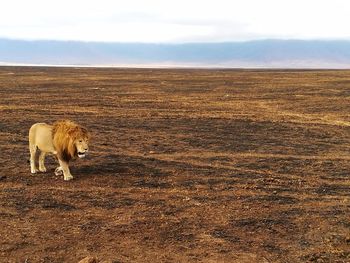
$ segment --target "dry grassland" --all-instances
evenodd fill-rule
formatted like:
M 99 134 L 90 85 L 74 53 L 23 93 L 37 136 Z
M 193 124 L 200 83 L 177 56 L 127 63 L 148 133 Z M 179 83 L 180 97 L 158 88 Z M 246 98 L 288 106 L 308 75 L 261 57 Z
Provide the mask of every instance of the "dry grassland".
M 107 262 L 264 262 L 294 263 L 299 262 L 350 262 L 350 71 L 302 71 L 114 69 L 1 67 L 0 75 L 0 262 L 76 262 L 87 256 L 95 256 Z M 34 122 L 51 122 L 63 118 L 71 119 L 87 127 L 93 134 L 90 156 L 71 164 L 75 180 L 67 182 L 53 173 L 56 163 L 53 157 L 47 159 L 48 173 L 31 175 L 28 161 L 27 131 Z

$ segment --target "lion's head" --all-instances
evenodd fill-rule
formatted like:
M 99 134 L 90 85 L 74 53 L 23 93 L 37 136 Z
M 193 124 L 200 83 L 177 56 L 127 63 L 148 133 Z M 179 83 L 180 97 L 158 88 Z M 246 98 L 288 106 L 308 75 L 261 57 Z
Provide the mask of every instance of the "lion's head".
M 77 127 L 73 129 L 68 133 L 72 136 L 71 137 L 70 143 L 72 143 L 71 147 L 75 150 L 74 151 L 79 158 L 84 158 L 86 153 L 88 152 L 89 135 L 86 129 L 81 127 Z
M 84 158 L 89 149 L 88 145 L 89 143 L 90 135 L 88 131 L 84 128 L 71 121 L 65 120 L 61 121 L 54 122 L 53 129 L 53 143 L 59 157 L 63 160 L 68 161 L 72 159 L 77 157 Z

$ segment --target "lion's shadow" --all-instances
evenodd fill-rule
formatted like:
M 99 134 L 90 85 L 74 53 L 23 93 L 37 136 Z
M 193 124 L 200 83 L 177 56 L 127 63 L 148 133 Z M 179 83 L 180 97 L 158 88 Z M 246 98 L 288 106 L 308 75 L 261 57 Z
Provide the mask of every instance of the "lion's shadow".
M 128 172 L 129 164 L 122 155 L 116 155 L 112 155 L 104 156 L 94 156 L 89 160 L 87 162 L 83 161 L 83 164 L 75 165 L 77 166 L 72 165 L 71 170 L 76 174 L 84 174 L 85 176 L 104 175 L 118 174 L 122 173 L 123 174 Z
M 126 175 L 131 176 L 142 176 L 144 175 L 160 177 L 165 177 L 169 175 L 167 172 L 163 171 L 157 167 L 157 162 L 153 159 L 145 157 L 139 157 L 124 155 L 116 155 L 112 154 L 114 155 L 101 156 L 96 159 L 92 162 L 74 167 L 73 165 L 71 169 L 75 175 L 88 176 L 97 176 L 95 175 L 112 176 Z

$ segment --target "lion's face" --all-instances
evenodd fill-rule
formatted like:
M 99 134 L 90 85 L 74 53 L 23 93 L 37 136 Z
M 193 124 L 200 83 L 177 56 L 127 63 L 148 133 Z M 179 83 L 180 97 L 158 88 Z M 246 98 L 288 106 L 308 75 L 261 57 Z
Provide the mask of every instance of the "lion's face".
M 87 152 L 88 152 L 88 148 L 89 138 L 87 137 L 79 137 L 81 138 L 77 138 L 74 143 L 77 151 L 77 156 L 80 158 L 84 158 Z
M 58 121 L 54 123 L 52 130 L 53 136 L 53 145 L 57 152 L 58 158 L 67 162 L 76 157 L 84 158 L 89 149 L 88 145 L 90 138 L 90 134 L 85 128 L 80 126 L 73 122 L 68 120 L 61 120 L 63 121 Z

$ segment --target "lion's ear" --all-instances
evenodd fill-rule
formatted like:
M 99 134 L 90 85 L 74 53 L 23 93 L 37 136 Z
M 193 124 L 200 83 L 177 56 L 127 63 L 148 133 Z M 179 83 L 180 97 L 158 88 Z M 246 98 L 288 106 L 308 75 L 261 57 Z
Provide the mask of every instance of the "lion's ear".
M 76 127 L 69 129 L 68 132 L 67 132 L 70 138 L 74 138 L 78 131 L 78 128 Z
M 88 132 L 86 128 L 82 127 L 81 126 L 81 131 L 84 136 L 86 136 L 87 139 L 91 139 L 89 138 L 91 137 L 89 132 Z
M 91 138 L 91 134 L 87 131 L 86 130 L 86 134 L 85 134 L 88 140 L 92 139 Z

